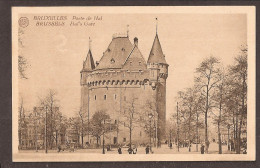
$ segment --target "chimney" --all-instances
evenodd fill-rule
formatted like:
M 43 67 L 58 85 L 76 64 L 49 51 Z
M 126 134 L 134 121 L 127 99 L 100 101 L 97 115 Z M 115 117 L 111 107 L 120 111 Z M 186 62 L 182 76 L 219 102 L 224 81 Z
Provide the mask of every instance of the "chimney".
M 134 41 L 135 46 L 138 46 L 138 38 L 136 37 L 135 36 Z

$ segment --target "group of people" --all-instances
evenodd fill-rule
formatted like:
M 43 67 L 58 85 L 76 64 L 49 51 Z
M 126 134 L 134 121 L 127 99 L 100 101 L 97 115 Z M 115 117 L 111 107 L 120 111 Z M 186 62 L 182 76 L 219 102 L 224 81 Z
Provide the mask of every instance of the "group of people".
M 128 151 L 129 154 L 136 154 L 137 152 L 137 148 L 135 147 L 131 148 L 130 146 L 127 151 Z M 119 145 L 118 152 L 118 154 L 122 154 L 122 149 Z
M 129 154 L 137 154 L 137 147 L 132 147 L 134 148 L 130 147 L 129 147 L 127 151 Z M 150 147 L 148 145 L 145 149 L 146 154 L 149 154 L 151 152 L 152 154 L 152 151 L 150 151 Z M 118 154 L 122 154 L 122 149 L 119 145 L 118 152 Z

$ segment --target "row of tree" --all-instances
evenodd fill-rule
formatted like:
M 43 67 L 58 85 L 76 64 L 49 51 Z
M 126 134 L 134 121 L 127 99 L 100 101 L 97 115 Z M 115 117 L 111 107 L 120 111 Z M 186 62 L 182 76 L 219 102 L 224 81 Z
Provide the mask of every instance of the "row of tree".
M 234 60 L 234 64 L 227 67 L 223 66 L 218 58 L 211 56 L 200 63 L 199 68 L 196 68 L 195 74 L 194 85 L 191 87 L 179 92 L 177 97 L 178 107 L 177 113 L 173 115 L 173 121 L 177 121 L 176 130 L 182 130 L 175 133 L 179 138 L 179 144 L 183 140 L 188 140 L 189 146 L 190 148 L 190 143 L 194 142 L 199 143 L 199 137 L 204 136 L 205 150 L 206 154 L 208 152 L 209 144 L 209 125 L 217 128 L 219 151 L 220 155 L 222 152 L 222 141 L 221 136 L 223 130 L 228 130 L 228 133 L 232 127 L 233 133 L 232 139 L 234 143 L 236 153 L 240 153 L 241 151 L 242 142 L 247 142 L 241 139 L 242 130 L 246 130 L 247 108 L 247 47 L 242 46 L 238 55 Z M 204 129 L 204 134 L 201 133 L 200 129 Z M 230 142 L 230 139 L 228 139 L 228 146 Z
M 156 130 L 154 128 L 157 123 L 158 117 L 156 110 L 156 103 L 151 100 L 147 101 L 144 105 L 138 104 L 138 99 L 134 96 L 127 101 L 123 106 L 122 111 L 115 111 L 118 113 L 118 117 L 111 119 L 111 116 L 107 113 L 106 109 L 96 111 L 89 119 L 87 113 L 80 110 L 75 116 L 71 118 L 74 124 L 78 131 L 78 137 L 82 137 L 79 141 L 83 148 L 84 144 L 84 137 L 88 137 L 89 142 L 89 136 L 95 137 L 97 146 L 101 142 L 100 140 L 102 136 L 107 133 L 112 132 L 116 132 L 118 137 L 118 135 L 121 130 L 122 126 L 128 130 L 129 136 L 129 143 L 131 147 L 133 137 L 132 139 L 133 132 L 136 127 L 142 128 L 147 135 L 155 139 L 155 134 Z M 148 114 L 152 117 L 150 119 Z M 152 124 L 152 130 L 150 128 Z
M 19 125 L 18 129 L 19 135 L 19 147 L 22 148 L 22 146 L 26 148 L 30 146 L 30 147 L 34 147 L 38 148 L 43 147 L 47 144 L 47 147 L 51 149 L 56 148 L 61 141 L 65 141 L 66 130 L 68 127 L 68 122 L 66 117 L 61 113 L 58 105 L 56 95 L 56 91 L 50 90 L 48 94 L 44 97 L 39 99 L 39 104 L 33 108 L 33 111 L 26 111 L 23 104 L 22 100 L 19 107 Z

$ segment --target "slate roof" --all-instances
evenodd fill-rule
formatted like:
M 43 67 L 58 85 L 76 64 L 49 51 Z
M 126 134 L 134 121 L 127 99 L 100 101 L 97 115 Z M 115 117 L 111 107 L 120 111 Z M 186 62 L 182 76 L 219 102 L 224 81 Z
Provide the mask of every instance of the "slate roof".
M 157 34 L 156 34 L 153 44 L 152 48 L 151 49 L 149 57 L 147 63 L 160 63 L 167 64 L 163 53 L 159 39 Z
M 123 69 L 134 70 L 144 70 L 148 67 L 146 67 L 146 62 L 140 51 L 136 45 L 134 47 L 127 58 L 124 63 Z
M 91 51 L 92 50 L 89 50 L 85 61 L 83 63 L 83 70 L 81 71 L 93 71 L 91 70 L 95 69 L 95 65 Z
M 134 47 L 130 41 L 128 37 L 115 37 L 117 38 L 113 38 L 107 49 L 104 53 L 104 54 L 100 60 L 98 65 L 97 65 L 96 69 L 105 69 L 122 68 L 123 65 L 125 61 Z

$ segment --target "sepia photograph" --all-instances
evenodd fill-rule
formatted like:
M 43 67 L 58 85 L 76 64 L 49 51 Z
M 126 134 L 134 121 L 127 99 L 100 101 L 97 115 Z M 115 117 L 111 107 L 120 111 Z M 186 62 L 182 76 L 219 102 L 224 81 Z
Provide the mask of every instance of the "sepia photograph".
M 255 160 L 255 74 L 255 7 L 251 6 L 207 6 L 203 7 L 183 6 L 157 6 L 151 7 L 127 6 L 111 7 L 12 7 L 12 146 L 14 162 L 56 162 L 79 161 L 87 162 L 94 161 L 249 161 Z

